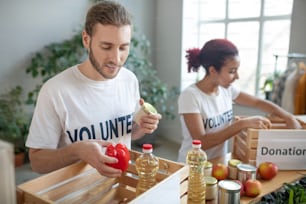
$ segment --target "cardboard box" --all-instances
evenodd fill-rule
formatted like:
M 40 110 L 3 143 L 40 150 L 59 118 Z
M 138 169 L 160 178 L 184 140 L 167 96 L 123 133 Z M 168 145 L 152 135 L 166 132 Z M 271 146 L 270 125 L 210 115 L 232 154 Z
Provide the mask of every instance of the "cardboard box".
M 245 163 L 248 163 L 257 166 L 256 161 L 258 153 L 258 139 L 260 134 L 268 136 L 265 138 L 269 139 L 269 135 L 276 137 L 279 137 L 279 140 L 275 140 L 278 144 L 276 145 L 282 146 L 285 142 L 290 141 L 290 136 L 292 139 L 294 135 L 301 135 L 305 136 L 301 140 L 302 142 L 306 142 L 306 127 L 306 123 L 300 120 L 299 121 L 303 128 L 303 130 L 287 129 L 286 125 L 282 119 L 276 118 L 270 118 L 272 124 L 272 128 L 268 130 L 262 130 L 249 128 L 241 131 L 233 138 L 233 153 L 235 157 Z M 286 138 L 288 141 L 284 141 L 284 134 Z M 296 169 L 293 165 L 292 169 Z M 290 169 L 290 168 L 282 168 L 285 169 Z
M 19 204 L 28 203 L 26 204 L 35 203 L 45 204 L 48 203 L 133 203 L 184 203 L 187 196 L 187 187 L 188 167 L 183 164 L 160 158 L 160 168 L 157 177 L 158 183 L 150 189 L 136 198 L 136 187 L 138 179 L 134 162 L 140 153 L 131 150 L 131 162 L 127 172 L 119 178 L 109 178 L 102 176 L 93 168 L 89 165 L 83 162 L 79 162 L 48 174 L 42 176 L 17 186 L 17 199 Z

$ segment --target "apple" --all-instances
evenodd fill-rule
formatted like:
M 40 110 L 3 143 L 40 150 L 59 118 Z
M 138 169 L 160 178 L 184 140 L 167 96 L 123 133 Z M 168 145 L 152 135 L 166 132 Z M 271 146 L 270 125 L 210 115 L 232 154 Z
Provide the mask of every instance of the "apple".
M 275 163 L 271 162 L 264 162 L 260 163 L 260 164 L 257 169 L 257 172 L 260 177 L 261 178 L 265 180 L 270 180 L 276 176 L 278 172 L 278 167 Z
M 240 195 L 241 197 L 245 195 L 245 188 L 241 181 L 239 180 L 234 180 L 234 182 L 238 183 L 241 187 L 240 191 Z
M 261 182 L 259 180 L 253 179 L 249 179 L 245 182 L 244 186 L 245 190 L 245 195 L 249 197 L 254 197 L 258 196 L 261 192 L 262 188 Z
M 222 163 L 216 163 L 218 164 L 214 164 L 212 170 L 212 176 L 216 178 L 216 179 L 220 181 L 220 180 L 224 180 L 224 179 L 228 178 L 229 170 L 228 171 L 228 166 Z

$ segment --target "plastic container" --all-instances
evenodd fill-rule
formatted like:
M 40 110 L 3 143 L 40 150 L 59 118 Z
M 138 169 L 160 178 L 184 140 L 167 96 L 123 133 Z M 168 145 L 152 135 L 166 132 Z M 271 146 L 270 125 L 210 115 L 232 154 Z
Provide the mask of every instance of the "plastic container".
M 142 150 L 143 152 L 136 160 L 135 164 L 137 173 L 139 178 L 139 180 L 136 187 L 136 196 L 137 196 L 143 193 L 156 184 L 156 175 L 159 168 L 159 161 L 157 157 L 151 152 L 153 152 L 153 148 L 151 144 L 143 144 Z
M 188 203 L 196 203 L 200 204 L 205 203 L 205 198 L 206 186 L 204 178 L 204 168 L 207 161 L 207 156 L 205 152 L 201 149 L 201 141 L 199 140 L 193 140 L 192 145 L 192 150 L 190 150 L 187 154 L 186 162 L 189 166 L 188 190 Z
M 241 163 L 241 161 L 237 159 L 232 159 L 228 161 L 229 174 L 229 178 L 235 180 L 238 178 L 238 172 L 237 165 Z
M 234 181 L 230 180 L 220 180 L 218 184 L 218 203 L 223 204 L 239 204 L 240 202 L 240 195 L 241 185 L 238 183 Z
M 249 179 L 256 179 L 256 172 L 257 168 L 256 167 L 249 164 L 244 164 L 242 163 L 237 165 L 238 173 L 238 180 L 243 184 Z
M 217 199 L 218 195 L 218 188 L 217 183 L 218 183 L 217 179 L 211 176 L 205 176 L 204 178 L 206 185 L 206 192 L 205 194 L 206 200 L 213 200 Z

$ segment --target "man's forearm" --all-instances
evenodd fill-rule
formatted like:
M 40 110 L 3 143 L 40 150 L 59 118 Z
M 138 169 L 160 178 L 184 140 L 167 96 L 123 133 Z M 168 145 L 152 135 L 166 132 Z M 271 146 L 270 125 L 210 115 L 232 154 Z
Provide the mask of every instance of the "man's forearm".
M 40 173 L 48 173 L 71 164 L 79 160 L 74 150 L 75 149 L 74 145 L 71 145 L 64 148 L 58 149 L 52 150 L 54 149 L 30 149 L 29 154 L 29 156 L 31 164 L 33 171 Z

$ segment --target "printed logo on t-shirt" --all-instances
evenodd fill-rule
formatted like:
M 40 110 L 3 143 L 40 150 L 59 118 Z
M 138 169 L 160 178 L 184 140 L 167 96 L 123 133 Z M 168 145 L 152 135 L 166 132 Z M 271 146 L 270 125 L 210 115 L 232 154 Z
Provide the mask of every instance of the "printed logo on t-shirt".
M 231 122 L 233 118 L 233 110 L 231 109 L 219 115 L 214 116 L 209 118 L 207 118 L 203 120 L 204 126 L 206 130 L 209 129 L 214 129 L 224 125 L 225 124 L 227 124 Z
M 94 139 L 111 140 L 114 138 L 118 138 L 127 134 L 131 133 L 132 129 L 132 114 L 129 114 L 125 116 L 121 116 L 117 118 L 110 120 L 103 121 L 96 125 L 92 123 L 89 127 L 85 126 L 77 129 L 71 130 L 67 130 L 66 132 L 68 135 L 72 143 L 78 141 L 80 141 L 90 139 Z

